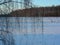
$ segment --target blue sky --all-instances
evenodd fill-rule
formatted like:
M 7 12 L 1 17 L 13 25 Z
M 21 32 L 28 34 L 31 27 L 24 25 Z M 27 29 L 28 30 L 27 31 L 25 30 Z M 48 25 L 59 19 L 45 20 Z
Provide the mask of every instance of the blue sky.
M 34 4 L 40 6 L 51 6 L 56 5 L 54 6 L 59 5 L 60 5 L 60 0 L 33 0 Z

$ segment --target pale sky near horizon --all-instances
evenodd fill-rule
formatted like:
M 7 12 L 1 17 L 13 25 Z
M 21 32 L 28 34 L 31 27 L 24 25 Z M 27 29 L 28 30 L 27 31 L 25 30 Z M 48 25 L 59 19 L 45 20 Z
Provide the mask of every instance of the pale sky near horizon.
M 51 6 L 56 5 L 54 6 L 60 5 L 60 0 L 33 0 L 34 4 L 38 6 Z
M 31 0 L 33 4 L 37 5 L 38 6 L 49 6 L 56 5 L 54 6 L 59 5 L 60 5 L 60 0 Z M 22 0 L 14 0 L 17 1 L 24 1 Z M 0 0 L 2 1 L 4 0 Z
M 37 7 L 38 6 L 39 7 L 41 7 L 44 6 L 42 7 L 47 6 L 56 6 L 60 5 L 60 0 L 31 0 L 33 4 Z M 15 1 L 24 1 L 22 0 L 12 0 Z M 19 3 L 17 4 L 21 5 Z M 0 0 L 2 1 L 4 0 Z M 20 7 L 21 7 L 22 6 L 20 6 Z

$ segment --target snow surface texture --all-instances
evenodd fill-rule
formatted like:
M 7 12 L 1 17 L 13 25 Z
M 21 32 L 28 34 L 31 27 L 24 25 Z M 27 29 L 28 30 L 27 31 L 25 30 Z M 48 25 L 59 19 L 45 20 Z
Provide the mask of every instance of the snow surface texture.
M 37 17 L 33 18 L 34 17 L 17 17 L 19 18 L 14 17 L 10 17 L 8 18 L 9 24 L 9 31 L 13 33 L 13 36 L 15 40 L 15 44 L 18 45 L 60 45 L 60 17 L 43 17 L 43 34 L 44 34 L 42 37 L 42 18 L 40 17 L 35 18 Z M 0 20 L 0 24 L 1 26 L 0 27 L 0 31 L 2 28 L 2 26 L 4 30 L 6 30 L 6 26 L 5 18 L 2 18 L 1 16 Z M 4 28 L 1 24 L 5 25 Z M 2 42 L 0 42 L 0 45 L 2 45 Z M 2 20 L 2 21 L 1 22 L 1 20 Z M 3 23 L 2 24 L 2 22 L 3 22 Z M 43 39 L 42 40 L 42 38 L 43 38 Z

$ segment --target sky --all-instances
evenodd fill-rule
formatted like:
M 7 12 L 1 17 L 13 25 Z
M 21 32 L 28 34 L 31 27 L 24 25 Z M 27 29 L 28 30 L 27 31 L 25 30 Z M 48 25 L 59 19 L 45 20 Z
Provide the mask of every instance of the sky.
M 33 7 L 42 7 L 42 6 L 45 7 L 45 6 L 57 6 L 60 5 L 60 0 L 31 0 L 34 6 Z M 15 10 L 18 7 L 19 9 L 21 8 L 21 9 L 25 8 L 23 6 L 21 7 L 21 4 L 19 2 L 18 5 L 16 4 Z M 23 0 L 14 0 L 14 1 L 19 1 L 20 2 L 20 1 L 23 1 Z M 3 2 L 3 0 L 2 1 Z M 1 3 L 1 2 L 0 2 Z M 18 6 L 19 6 L 19 7 Z
M 59 5 L 60 5 L 60 0 L 33 0 L 34 4 L 38 6 L 51 6 L 56 5 L 54 6 Z

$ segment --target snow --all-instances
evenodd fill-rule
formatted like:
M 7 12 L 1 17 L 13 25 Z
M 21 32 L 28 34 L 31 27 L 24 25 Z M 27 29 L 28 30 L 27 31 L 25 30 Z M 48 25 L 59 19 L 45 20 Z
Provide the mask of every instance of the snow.
M 16 17 L 10 17 L 8 19 L 9 20 L 9 31 L 13 33 L 13 37 L 15 39 L 15 43 L 16 45 L 42 45 L 43 44 L 43 45 L 60 45 L 60 17 L 43 17 L 43 33 L 45 34 L 43 35 L 43 39 L 42 39 L 42 18 L 41 17 L 33 18 L 33 17 L 18 17 L 17 19 Z M 0 24 L 1 26 L 0 26 L 0 31 L 2 29 L 2 27 L 4 28 L 4 30 L 6 30 L 6 25 L 5 24 L 7 23 L 5 22 L 5 18 L 2 18 L 2 17 L 0 18 Z M 0 42 L 0 45 L 1 45 L 2 42 Z M 4 27 L 2 25 L 4 25 Z M 1 24 L 3 24 L 1 25 Z M 2 22 L 3 22 L 3 23 Z

